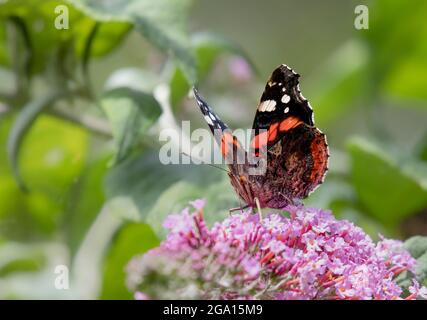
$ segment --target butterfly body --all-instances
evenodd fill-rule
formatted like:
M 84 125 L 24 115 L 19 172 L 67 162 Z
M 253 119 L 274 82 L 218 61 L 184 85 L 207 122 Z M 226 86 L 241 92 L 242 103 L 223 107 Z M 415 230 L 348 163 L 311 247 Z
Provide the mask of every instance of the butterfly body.
M 197 101 L 212 131 L 220 132 L 215 135 L 224 157 L 242 155 L 246 160 L 242 162 L 233 161 L 228 165 L 230 181 L 236 192 L 249 207 L 256 207 L 258 199 L 260 207 L 282 208 L 289 204 L 298 202 L 309 195 L 322 181 L 327 171 L 329 153 L 325 135 L 314 126 L 313 112 L 308 102 L 300 93 L 298 81 L 299 75 L 285 65 L 281 65 L 275 70 L 267 83 L 256 112 L 253 127 L 255 134 L 251 142 L 251 147 L 249 151 L 244 150 L 236 137 L 232 136 L 227 127 L 195 91 Z M 263 174 L 253 174 L 253 168 L 262 164 L 254 164 L 247 160 L 249 154 L 259 156 L 262 152 L 266 152 Z

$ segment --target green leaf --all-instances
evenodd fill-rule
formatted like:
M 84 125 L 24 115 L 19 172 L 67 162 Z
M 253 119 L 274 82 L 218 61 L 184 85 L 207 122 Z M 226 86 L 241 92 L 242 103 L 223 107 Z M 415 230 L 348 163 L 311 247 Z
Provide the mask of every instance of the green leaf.
M 34 272 L 40 271 L 44 266 L 46 262 L 45 256 L 40 252 L 35 252 L 30 255 L 30 257 L 26 251 L 27 256 L 14 257 L 14 259 L 3 261 L 2 257 L 0 257 L 0 277 L 3 278 L 15 273 Z
M 426 284 L 427 276 L 427 237 L 415 236 L 405 241 L 404 246 L 417 261 L 415 270 L 416 278 L 421 284 Z
M 59 0 L 5 0 L 0 3 L 0 22 L 4 22 L 11 17 L 16 17 L 22 20 L 26 29 L 28 32 L 32 47 L 32 62 L 31 74 L 38 74 L 52 67 L 52 63 L 49 64 L 56 55 L 60 55 L 59 63 L 66 63 L 67 59 L 64 59 L 62 48 L 66 47 L 73 54 L 80 60 L 84 55 L 87 41 L 93 27 L 98 21 L 92 17 L 85 15 L 80 11 L 71 5 L 69 1 Z M 125 21 L 103 21 L 99 25 L 96 35 L 93 39 L 90 52 L 91 56 L 102 56 L 109 52 L 119 44 L 131 28 L 131 24 Z M 68 8 L 69 24 L 69 29 L 57 29 L 55 26 L 55 21 L 60 14 L 54 12 L 59 5 L 64 5 Z M 76 69 L 73 65 L 70 69 Z M 0 63 L 4 60 L 0 59 Z
M 417 264 L 415 272 L 417 280 L 422 284 L 425 286 L 426 284 L 427 286 L 427 253 L 425 253 L 417 259 Z
M 331 176 L 327 175 L 324 183 L 312 194 L 307 198 L 304 202 L 306 206 L 324 208 L 329 208 L 332 202 L 339 200 L 341 201 L 352 202 L 355 197 L 354 191 L 352 187 L 348 182 L 343 179 L 338 179 Z
M 9 65 L 9 58 L 7 53 L 8 47 L 7 49 L 6 38 L 7 40 L 6 33 L 6 22 L 0 20 L 0 65 Z
M 192 47 L 195 52 L 197 59 L 197 65 L 198 79 L 203 79 L 209 72 L 213 64 L 220 54 L 229 53 L 240 56 L 247 60 L 252 69 L 256 70 L 255 66 L 242 47 L 228 39 L 218 34 L 207 32 L 200 32 L 193 35 L 191 40 Z
M 238 55 L 246 59 L 255 71 L 255 67 L 241 47 L 227 39 L 216 34 L 205 32 L 193 34 L 191 41 L 191 48 L 196 58 L 197 74 L 197 78 L 198 82 L 202 81 L 208 74 L 217 58 L 221 55 L 227 53 Z M 170 78 L 171 96 L 171 103 L 174 108 L 186 95 L 193 84 L 187 80 L 181 68 L 175 67 L 172 70 Z
M 415 160 L 399 159 L 383 148 L 371 141 L 360 138 L 355 138 L 350 141 L 348 146 L 351 155 L 352 165 L 352 178 L 355 189 L 362 204 L 372 216 L 389 226 L 395 226 L 406 217 L 415 214 L 427 205 L 427 171 L 426 164 Z
M 19 166 L 21 174 L 29 184 L 32 193 L 23 193 L 18 187 L 13 177 L 11 169 L 8 164 L 6 148 L 0 148 L 0 193 L 2 197 L 0 204 L 0 234 L 5 237 L 22 241 L 32 239 L 45 239 L 47 235 L 55 233 L 64 213 L 70 202 L 69 191 L 80 174 L 86 159 L 88 133 L 82 128 L 46 115 L 41 115 L 33 125 L 31 129 L 26 135 L 21 148 Z M 6 146 L 6 142 L 15 117 L 10 114 L 0 120 L 0 145 Z
M 186 33 L 186 24 L 188 16 L 188 12 L 192 1 L 188 0 L 117 0 L 113 1 L 83 0 L 70 0 L 76 7 L 80 8 L 89 15 L 100 21 L 123 21 L 131 23 L 135 26 L 136 30 L 143 34 L 146 39 L 165 52 L 170 53 L 176 58 L 183 69 L 186 77 L 190 83 L 194 83 L 196 79 L 195 65 L 194 58 L 189 49 L 189 45 Z
M 82 57 L 83 63 L 87 64 L 90 57 L 100 57 L 106 55 L 118 46 L 122 41 L 131 29 L 131 24 L 122 22 L 102 22 L 89 19 L 86 21 L 81 21 L 73 27 L 76 34 L 80 33 L 82 36 L 76 38 L 75 49 L 78 57 Z M 87 52 L 89 45 L 90 47 L 90 52 Z M 91 33 L 87 31 L 91 29 Z
M 218 181 L 213 181 L 203 188 L 189 181 L 178 181 L 165 190 L 159 197 L 146 217 L 146 221 L 153 229 L 159 238 L 164 238 L 167 232 L 163 227 L 163 222 L 169 214 L 180 213 L 185 207 L 191 207 L 190 201 L 203 198 L 207 201 L 204 211 L 205 222 L 212 223 L 224 219 L 228 214 L 228 209 L 236 206 L 236 196 L 230 185 L 228 177 L 223 178 Z
M 57 100 L 66 96 L 66 92 L 54 92 L 38 98 L 30 102 L 26 105 L 23 108 L 16 119 L 11 129 L 7 143 L 7 151 L 9 160 L 12 167 L 14 177 L 23 191 L 27 189 L 19 171 L 18 158 L 20 149 L 24 136 L 38 116 L 41 113 L 50 106 Z
M 20 166 L 22 174 L 31 185 L 31 190 L 42 190 L 48 194 L 59 202 L 66 201 L 63 197 L 69 191 L 71 186 L 78 178 L 81 173 L 88 155 L 88 146 L 89 132 L 80 126 L 43 114 L 37 120 L 26 136 L 22 148 L 20 158 Z M 57 200 L 62 197 L 62 201 Z
M 165 237 L 166 231 L 163 227 L 163 223 L 165 219 L 169 214 L 178 213 L 185 207 L 189 206 L 189 202 L 202 197 L 203 190 L 202 190 L 188 181 L 178 181 L 172 185 L 160 194 L 152 209 L 147 215 L 146 221 L 157 235 L 161 238 Z
M 103 179 L 107 171 L 109 158 L 104 156 L 88 164 L 83 170 L 80 176 L 72 187 L 67 214 L 64 220 L 64 226 L 67 236 L 67 241 L 72 255 L 74 255 L 79 247 L 84 237 L 103 206 L 105 199 L 102 186 Z
M 129 261 L 136 255 L 142 254 L 148 250 L 158 245 L 159 241 L 148 225 L 140 223 L 128 223 L 121 228 L 115 237 L 114 242 L 109 251 L 105 260 L 101 293 L 100 298 L 103 299 L 132 299 L 132 295 L 127 289 L 125 284 L 126 280 L 125 268 Z
M 116 144 L 117 152 L 115 159 L 116 164 L 127 157 L 140 140 L 142 134 L 145 134 L 147 130 L 151 127 L 161 114 L 161 107 L 153 96 L 149 94 L 129 88 L 117 88 L 105 93 L 101 100 L 101 105 L 112 125 L 113 136 Z
M 427 26 L 425 22 L 427 18 L 427 2 L 420 0 L 412 1 L 411 6 L 399 1 L 378 0 L 369 7 L 370 13 L 369 31 L 361 33 L 369 46 L 371 54 L 369 69 L 372 79 L 371 85 L 376 85 L 386 94 L 403 98 L 427 99 L 427 80 L 424 76 L 427 72 L 427 44 L 425 40 L 427 36 Z M 420 104 L 407 103 L 403 105 L 409 107 Z M 423 107 L 427 106 L 424 102 Z
M 138 91 L 149 92 L 154 91 L 155 87 L 162 82 L 160 78 L 158 73 L 151 72 L 147 70 L 143 70 L 138 68 L 129 67 L 131 68 L 124 68 L 118 69 L 112 72 L 106 81 L 104 86 L 105 90 L 110 90 L 124 87 L 133 89 Z
M 30 78 L 32 69 L 34 63 L 33 46 L 32 40 L 30 36 L 30 32 L 25 22 L 21 17 L 15 16 L 11 16 L 8 20 L 13 27 L 14 32 L 12 37 L 14 42 L 13 58 L 17 60 L 14 64 L 14 70 L 16 74 L 18 85 L 18 89 L 22 89 L 19 86 L 23 79 L 27 80 Z
M 427 162 L 427 131 L 416 145 L 414 152 L 418 159 Z
M 404 245 L 406 249 L 410 252 L 411 256 L 417 259 L 427 252 L 427 237 L 423 236 L 415 236 L 406 240 Z
M 368 91 L 367 70 L 367 64 L 368 54 L 364 45 L 359 41 L 349 41 L 343 45 L 324 63 L 316 74 L 307 85 L 307 93 L 315 110 L 315 121 L 322 126 L 332 122 L 349 110 L 361 105 L 360 99 L 365 97 L 361 96 L 361 92 L 367 95 Z
M 105 181 L 105 189 L 108 198 L 125 197 L 129 198 L 137 206 L 141 221 L 152 223 L 155 231 L 161 233 L 161 225 L 164 216 L 172 212 L 179 213 L 184 207 L 188 206 L 188 200 L 194 200 L 198 198 L 206 198 L 208 206 L 205 211 L 207 219 L 219 220 L 231 207 L 239 206 L 238 199 L 231 186 L 225 173 L 214 168 L 201 165 L 164 165 L 160 163 L 158 153 L 147 151 L 137 157 L 129 158 L 110 170 Z

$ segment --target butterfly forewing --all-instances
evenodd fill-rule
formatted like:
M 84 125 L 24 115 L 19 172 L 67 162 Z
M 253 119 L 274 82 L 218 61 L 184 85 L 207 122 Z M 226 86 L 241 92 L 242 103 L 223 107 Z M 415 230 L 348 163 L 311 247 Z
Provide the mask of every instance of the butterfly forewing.
M 265 87 L 264 91 L 259 102 L 253 124 L 253 128 L 256 136 L 261 133 L 267 135 L 267 139 L 263 139 L 267 144 L 267 149 L 271 148 L 274 144 L 280 140 L 284 133 L 288 131 L 302 123 L 309 125 L 314 125 L 313 116 L 313 112 L 307 100 L 301 95 L 299 87 L 299 74 L 296 73 L 286 65 L 281 65 L 273 71 L 273 72 Z M 254 140 L 252 146 L 256 152 L 262 147 L 261 142 Z

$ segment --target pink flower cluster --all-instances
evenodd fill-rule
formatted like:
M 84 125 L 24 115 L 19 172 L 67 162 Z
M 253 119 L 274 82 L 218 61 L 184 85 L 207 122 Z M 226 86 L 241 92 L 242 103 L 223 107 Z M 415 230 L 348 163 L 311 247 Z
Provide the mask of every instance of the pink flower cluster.
M 383 239 L 376 244 L 358 227 L 348 221 L 335 219 L 331 213 L 318 209 L 306 208 L 302 206 L 289 206 L 283 211 L 290 215 L 270 214 L 261 221 L 258 216 L 248 211 L 234 215 L 208 229 L 202 216 L 202 203 L 198 201 L 193 203 L 196 212 L 190 214 L 188 208 L 179 215 L 170 215 L 163 225 L 170 231 L 160 246 L 139 257 L 134 258 L 128 265 L 128 287 L 139 296 L 164 299 L 347 299 L 413 299 L 427 296 L 426 288 L 421 287 L 415 280 L 406 295 L 396 281 L 396 276 L 404 272 L 413 271 L 416 262 L 398 241 Z

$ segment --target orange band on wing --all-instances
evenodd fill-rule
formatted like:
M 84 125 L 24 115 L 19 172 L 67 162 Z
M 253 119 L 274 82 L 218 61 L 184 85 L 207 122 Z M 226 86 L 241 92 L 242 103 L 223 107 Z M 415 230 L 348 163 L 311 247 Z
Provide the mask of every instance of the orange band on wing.
M 236 137 L 231 134 L 228 132 L 224 132 L 221 138 L 221 142 L 220 149 L 223 156 L 227 155 L 230 151 L 230 146 L 235 146 L 239 149 L 240 145 Z
M 279 130 L 282 131 L 287 131 L 297 126 L 303 122 L 299 119 L 295 117 L 290 117 L 288 118 L 287 118 L 280 123 Z
M 279 124 L 279 123 L 275 122 L 277 123 L 272 124 L 269 129 L 268 132 L 268 141 L 274 141 L 276 139 L 277 135 L 277 131 Z
M 256 150 L 260 149 L 264 146 L 269 142 L 275 142 L 278 135 L 278 131 L 285 132 L 297 126 L 303 122 L 295 117 L 290 117 L 280 122 L 276 122 L 270 125 L 269 129 L 259 134 L 254 137 L 251 143 L 251 147 Z
M 279 123 L 277 122 L 272 124 L 268 130 L 269 131 L 264 131 L 254 137 L 251 143 L 251 147 L 254 149 L 259 149 L 266 145 L 268 142 L 273 141 L 276 139 L 278 132 Z
M 259 149 L 262 147 L 267 144 L 269 131 L 263 131 L 263 132 L 257 135 L 252 139 L 251 146 L 254 149 Z

